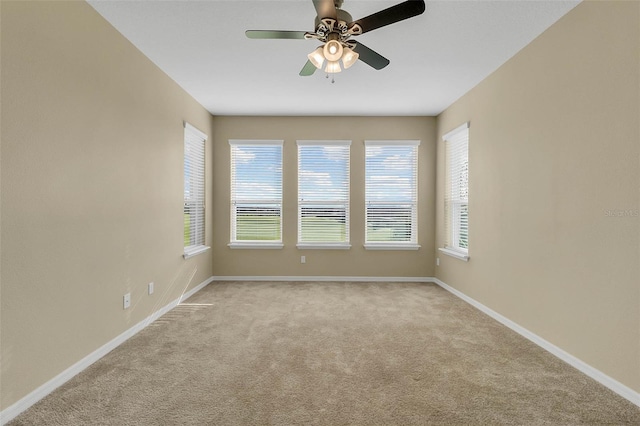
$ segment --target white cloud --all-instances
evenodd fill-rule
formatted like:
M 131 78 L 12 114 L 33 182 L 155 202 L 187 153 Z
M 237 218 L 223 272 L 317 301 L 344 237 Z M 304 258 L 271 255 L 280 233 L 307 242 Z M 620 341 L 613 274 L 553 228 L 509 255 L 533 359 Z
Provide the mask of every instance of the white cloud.
M 348 194 L 344 191 L 340 182 L 334 182 L 330 174 L 325 172 L 317 172 L 306 170 L 301 170 L 299 174 L 300 183 L 299 184 L 302 189 L 302 193 L 300 195 L 307 201 L 336 200 L 345 200 L 348 198 Z
M 258 182 L 238 182 L 235 188 L 236 198 L 238 199 L 261 200 L 280 199 L 281 191 L 275 187 L 266 183 Z
M 338 161 L 344 159 L 345 152 L 348 152 L 348 147 L 342 146 L 323 146 L 323 153 L 326 158 L 333 161 Z
M 374 157 L 381 154 L 383 151 L 383 147 L 379 146 L 368 146 L 366 149 L 366 157 Z
M 255 153 L 243 149 L 239 147 L 235 147 L 235 159 L 237 164 L 246 164 L 250 162 L 255 159 Z
M 407 155 L 403 155 L 397 154 L 399 155 L 388 156 L 383 162 L 384 168 L 390 170 L 412 170 L 413 164 L 411 157 Z
M 310 170 L 301 170 L 299 173 L 299 177 L 301 186 L 308 186 L 313 184 L 319 186 L 332 186 L 333 184 L 329 173 L 309 171 Z

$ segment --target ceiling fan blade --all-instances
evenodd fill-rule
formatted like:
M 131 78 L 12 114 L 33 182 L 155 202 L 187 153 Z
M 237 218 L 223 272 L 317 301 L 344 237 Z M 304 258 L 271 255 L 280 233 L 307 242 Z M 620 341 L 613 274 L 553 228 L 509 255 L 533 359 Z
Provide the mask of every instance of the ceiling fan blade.
M 358 42 L 353 49 L 359 55 L 359 59 L 377 70 L 379 70 L 389 65 L 390 61 L 386 58 L 362 44 Z
M 330 18 L 337 21 L 337 13 L 335 5 L 333 0 L 312 0 L 317 13 L 319 20 L 326 18 Z
M 302 69 L 299 74 L 301 76 L 311 76 L 317 69 L 309 59 Z
M 409 0 L 388 8 L 368 16 L 355 21 L 349 24 L 349 29 L 352 34 L 360 34 L 410 18 L 422 14 L 426 8 L 424 0 Z
M 305 39 L 306 31 L 290 31 L 268 30 L 247 30 L 245 33 L 248 38 L 253 39 Z

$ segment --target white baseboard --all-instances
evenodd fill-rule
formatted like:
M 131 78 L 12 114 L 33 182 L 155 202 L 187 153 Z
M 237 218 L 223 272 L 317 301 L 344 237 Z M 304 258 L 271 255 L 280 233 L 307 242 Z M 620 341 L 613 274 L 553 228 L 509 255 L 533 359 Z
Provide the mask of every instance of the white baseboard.
M 617 381 L 604 373 L 535 334 L 491 309 L 484 305 L 436 278 L 429 278 L 433 282 L 481 311 L 529 340 L 580 371 L 636 405 L 640 407 L 640 393 Z
M 0 412 L 0 425 L 4 425 L 56 389 L 97 361 L 111 351 L 139 332 L 160 317 L 175 307 L 183 300 L 187 299 L 213 281 L 213 277 L 210 278 L 187 292 L 127 330 L 101 347 L 74 364 L 15 403 Z
M 434 282 L 432 277 L 375 277 L 353 276 L 214 276 L 212 281 L 257 281 L 261 282 L 268 281 L 303 282 L 328 282 L 332 281 L 339 282 Z

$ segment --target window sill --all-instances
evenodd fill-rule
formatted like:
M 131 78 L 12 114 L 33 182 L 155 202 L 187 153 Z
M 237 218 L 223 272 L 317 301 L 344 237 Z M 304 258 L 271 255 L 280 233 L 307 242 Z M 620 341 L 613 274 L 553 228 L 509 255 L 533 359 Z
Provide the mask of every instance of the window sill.
M 195 246 L 185 247 L 183 255 L 184 259 L 188 259 L 200 254 L 201 254 L 209 250 L 210 248 L 209 246 L 199 245 L 200 246 Z
M 469 259 L 468 253 L 463 252 L 459 250 L 457 250 L 450 248 L 439 248 L 438 250 L 444 254 L 458 259 L 467 262 Z
M 418 250 L 421 246 L 417 244 L 400 244 L 378 243 L 366 243 L 363 247 L 367 250 Z
M 307 243 L 300 243 L 302 244 L 297 244 L 297 248 L 302 250 L 309 249 L 330 249 L 343 250 L 347 250 L 351 248 L 351 244 L 329 243 L 325 244 L 319 243 L 314 243 L 316 244 L 311 243 L 305 244 Z
M 232 242 L 227 245 L 232 249 L 283 249 L 283 243 L 277 242 L 268 242 L 264 243 L 256 242 Z

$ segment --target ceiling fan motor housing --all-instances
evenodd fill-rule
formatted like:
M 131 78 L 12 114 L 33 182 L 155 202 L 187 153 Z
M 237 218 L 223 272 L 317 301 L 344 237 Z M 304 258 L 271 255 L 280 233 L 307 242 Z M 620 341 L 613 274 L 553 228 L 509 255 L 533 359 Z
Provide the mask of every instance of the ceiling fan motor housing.
M 341 34 L 346 34 L 348 29 L 348 24 L 352 22 L 353 20 L 352 16 L 347 12 L 341 9 L 336 9 L 337 15 L 337 21 L 331 18 L 325 18 L 315 17 L 315 27 L 317 35 L 327 34 L 333 32 L 337 32 Z

